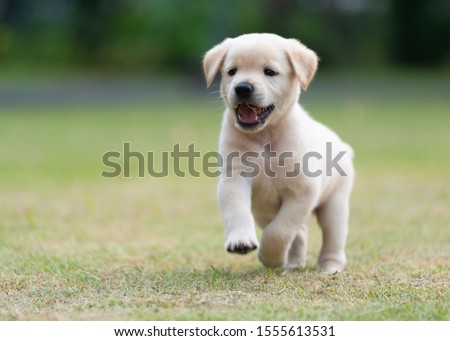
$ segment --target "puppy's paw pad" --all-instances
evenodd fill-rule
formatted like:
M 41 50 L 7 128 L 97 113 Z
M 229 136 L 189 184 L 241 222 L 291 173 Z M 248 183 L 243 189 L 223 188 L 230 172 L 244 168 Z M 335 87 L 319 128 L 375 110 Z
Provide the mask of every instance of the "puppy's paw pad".
M 257 249 L 258 246 L 256 244 L 252 243 L 237 243 L 233 244 L 230 244 L 226 246 L 226 250 L 231 253 L 244 254 L 246 254 L 256 249 Z
M 231 253 L 242 254 L 246 254 L 258 248 L 259 246 L 258 240 L 255 235 L 251 233 L 247 233 L 244 231 L 234 231 L 234 233 L 230 233 L 227 237 L 225 244 L 225 250 Z

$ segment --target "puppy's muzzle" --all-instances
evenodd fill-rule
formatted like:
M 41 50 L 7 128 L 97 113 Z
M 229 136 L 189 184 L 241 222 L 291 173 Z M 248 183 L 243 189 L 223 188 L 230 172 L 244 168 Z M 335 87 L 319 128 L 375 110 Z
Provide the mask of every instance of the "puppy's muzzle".
M 236 85 L 234 90 L 237 96 L 242 99 L 245 99 L 251 96 L 253 93 L 254 88 L 253 87 L 250 83 L 245 82 L 241 82 Z
M 252 129 L 258 126 L 263 125 L 268 117 L 274 109 L 274 104 L 264 107 L 259 106 L 259 104 L 255 102 L 254 89 L 253 84 L 246 82 L 239 82 L 234 88 L 236 96 L 237 106 L 235 110 L 237 122 L 242 128 L 248 129 Z

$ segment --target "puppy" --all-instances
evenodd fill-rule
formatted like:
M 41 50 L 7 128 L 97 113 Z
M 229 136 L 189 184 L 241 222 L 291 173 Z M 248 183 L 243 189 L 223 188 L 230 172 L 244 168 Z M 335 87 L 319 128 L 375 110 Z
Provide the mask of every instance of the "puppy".
M 346 263 L 345 245 L 348 231 L 349 201 L 354 175 L 352 160 L 353 152 L 350 146 L 345 143 L 332 131 L 309 116 L 298 103 L 301 89 L 306 90 L 317 70 L 318 58 L 315 53 L 295 39 L 286 39 L 274 34 L 248 34 L 227 39 L 207 52 L 202 63 L 208 88 L 220 69 L 221 75 L 220 91 L 226 106 L 220 135 L 219 152 L 223 160 L 222 170 L 218 188 L 218 195 L 226 236 L 225 248 L 228 252 L 245 254 L 258 248 L 258 257 L 264 266 L 271 268 L 301 268 L 306 265 L 307 233 L 305 223 L 310 213 L 315 213 L 322 232 L 322 245 L 318 262 L 321 270 L 328 273 L 342 271 Z M 255 223 L 264 230 L 259 243 L 256 235 Z

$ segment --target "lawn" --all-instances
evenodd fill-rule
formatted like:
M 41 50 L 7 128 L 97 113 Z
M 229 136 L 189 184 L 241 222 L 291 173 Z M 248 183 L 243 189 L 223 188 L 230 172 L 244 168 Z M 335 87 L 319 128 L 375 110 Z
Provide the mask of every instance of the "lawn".
M 123 151 L 123 142 L 129 142 L 132 149 L 144 153 L 154 151 L 158 163 L 160 153 L 178 143 L 184 151 L 192 141 L 201 153 L 216 150 L 221 117 L 221 103 L 214 95 L 174 100 L 153 100 L 119 104 L 86 103 L 28 104 L 0 107 L 0 320 L 440 320 L 450 320 L 450 116 L 449 77 L 403 75 L 347 78 L 337 75 L 315 81 L 301 101 L 314 117 L 330 126 L 355 148 L 357 177 L 352 198 L 350 230 L 347 249 L 348 265 L 344 273 L 326 276 L 318 271 L 316 261 L 320 246 L 320 231 L 312 218 L 309 224 L 308 266 L 304 271 L 267 271 L 258 262 L 255 253 L 246 256 L 230 255 L 223 250 L 223 229 L 216 198 L 216 178 L 177 177 L 172 173 L 166 178 L 136 177 L 137 163 L 132 163 L 133 177 L 101 178 L 101 172 L 109 169 L 102 164 L 102 155 L 109 151 Z

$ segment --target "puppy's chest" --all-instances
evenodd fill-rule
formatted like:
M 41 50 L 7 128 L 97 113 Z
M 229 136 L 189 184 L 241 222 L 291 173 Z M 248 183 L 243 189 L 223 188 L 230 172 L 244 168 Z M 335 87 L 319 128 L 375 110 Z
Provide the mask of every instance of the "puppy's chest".
M 266 149 L 260 153 L 257 160 L 258 166 L 258 173 L 254 180 L 254 186 L 259 188 L 263 191 L 277 191 L 275 192 L 283 191 L 293 186 L 293 183 L 301 181 L 302 173 L 301 164 L 299 155 L 291 151 L 283 151 Z
M 259 157 L 255 161 L 258 163 L 259 169 L 258 175 L 252 178 L 252 211 L 267 218 L 274 217 L 277 213 L 285 196 L 287 195 L 291 196 L 295 194 L 305 180 L 301 170 L 301 166 L 299 154 L 285 149 L 277 148 L 277 145 L 272 145 L 270 149 L 266 147 L 259 153 Z
M 275 167 L 271 170 L 275 172 L 274 176 L 262 173 L 253 179 L 251 188 L 252 194 L 252 209 L 254 212 L 258 212 L 266 216 L 274 216 L 278 211 L 284 196 L 296 187 L 294 183 L 297 180 L 293 179 L 287 178 L 278 174 L 278 169 Z

